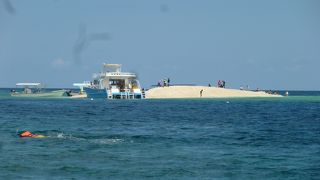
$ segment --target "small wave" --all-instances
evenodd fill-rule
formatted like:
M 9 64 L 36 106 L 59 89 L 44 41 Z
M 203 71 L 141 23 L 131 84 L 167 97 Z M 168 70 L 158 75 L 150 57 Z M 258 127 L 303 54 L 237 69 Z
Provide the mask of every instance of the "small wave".
M 87 115 L 98 115 L 96 113 L 88 112 L 84 113 Z
M 119 139 L 115 138 L 116 139 L 95 139 L 90 142 L 92 142 L 98 144 L 115 144 L 124 142 L 124 140 L 123 139 Z
M 65 138 L 65 137 L 63 133 L 59 133 L 58 135 L 57 133 L 57 138 Z
M 54 138 L 68 140 L 80 142 L 84 142 L 96 144 L 115 144 L 119 143 L 124 142 L 124 139 L 118 138 L 112 138 L 94 139 L 90 139 L 81 137 L 77 137 L 70 134 L 66 134 L 61 132 L 62 133 L 58 133 L 55 135 L 47 136 L 50 138 Z

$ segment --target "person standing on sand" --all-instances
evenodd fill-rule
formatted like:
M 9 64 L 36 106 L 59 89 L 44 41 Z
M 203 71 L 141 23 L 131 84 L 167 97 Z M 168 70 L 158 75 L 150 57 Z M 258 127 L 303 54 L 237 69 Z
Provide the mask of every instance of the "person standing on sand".
M 171 85 L 170 84 L 170 78 L 168 78 L 167 81 L 167 86 Z
M 201 89 L 200 92 L 200 97 L 202 97 L 203 89 Z

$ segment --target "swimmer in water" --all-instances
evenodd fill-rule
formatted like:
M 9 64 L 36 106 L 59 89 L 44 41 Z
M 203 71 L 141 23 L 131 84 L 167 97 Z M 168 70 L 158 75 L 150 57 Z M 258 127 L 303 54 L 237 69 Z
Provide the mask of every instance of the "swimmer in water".
M 25 131 L 21 133 L 18 135 L 22 138 L 28 137 L 29 138 L 45 138 L 45 136 L 43 135 L 36 134 L 32 134 L 32 133 L 28 131 Z

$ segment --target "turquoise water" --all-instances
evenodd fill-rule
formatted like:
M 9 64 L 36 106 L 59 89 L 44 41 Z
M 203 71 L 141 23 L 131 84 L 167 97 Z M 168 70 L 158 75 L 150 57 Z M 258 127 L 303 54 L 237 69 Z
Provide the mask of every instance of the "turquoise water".
M 0 94 L 0 132 L 2 136 L 0 140 L 0 179 L 180 179 L 318 179 L 320 174 L 320 92 L 296 92 L 296 96 L 277 98 L 268 98 L 176 100 L 138 100 L 124 101 L 118 100 L 110 101 L 98 100 L 46 99 L 14 98 L 9 97 L 6 89 L 1 89 Z M 45 135 L 49 138 L 37 139 L 18 138 L 17 133 L 24 130 L 29 130 L 36 133 Z

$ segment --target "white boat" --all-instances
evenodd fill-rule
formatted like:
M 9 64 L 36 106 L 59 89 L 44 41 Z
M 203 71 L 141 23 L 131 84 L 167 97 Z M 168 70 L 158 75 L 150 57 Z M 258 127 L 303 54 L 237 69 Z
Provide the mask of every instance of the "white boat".
M 42 90 L 43 86 L 41 83 L 17 83 L 16 86 L 19 89 L 24 89 L 21 91 L 11 90 L 11 96 L 16 97 L 61 97 L 65 96 L 65 90 L 46 91 L 44 91 Z
M 90 84 L 90 86 L 85 86 L 83 87 L 89 98 L 98 98 L 119 99 L 144 99 L 144 93 L 142 89 L 135 73 L 125 72 L 121 72 L 121 64 L 105 64 L 104 62 L 102 72 L 94 75 L 93 80 Z

